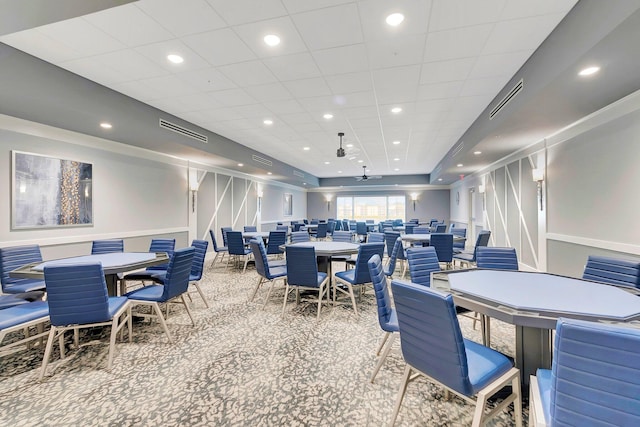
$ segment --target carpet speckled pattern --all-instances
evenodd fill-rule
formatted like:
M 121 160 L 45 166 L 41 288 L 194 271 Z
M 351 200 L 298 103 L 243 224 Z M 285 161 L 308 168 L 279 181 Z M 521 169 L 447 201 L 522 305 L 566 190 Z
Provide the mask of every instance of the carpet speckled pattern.
M 82 339 L 80 349 L 72 348 L 71 333 L 67 337 L 68 357 L 60 362 L 56 344 L 47 377 L 41 382 L 37 381 L 43 353 L 40 347 L 0 357 L 0 425 L 5 426 L 215 426 L 383 426 L 390 419 L 404 366 L 397 339 L 395 351 L 390 354 L 373 384 L 368 381 L 376 360 L 375 351 L 383 334 L 378 325 L 374 293 L 370 287 L 359 302 L 360 316 L 356 317 L 349 305 L 323 309 L 319 323 L 315 317 L 316 304 L 302 303 L 298 306 L 290 299 L 285 318 L 281 318 L 283 287 L 280 282 L 263 311 L 262 304 L 267 288 L 263 286 L 252 303 L 246 300 L 259 277 L 251 266 L 245 274 L 220 264 L 210 268 L 209 260 L 201 286 L 211 306 L 207 309 L 197 293 L 192 294 L 196 327 L 192 327 L 183 307 L 174 306 L 167 322 L 175 343 L 169 344 L 158 323 L 135 322 L 133 343 L 118 342 L 112 371 L 106 371 L 109 329 L 89 331 Z M 458 398 L 444 400 L 442 389 L 421 378 L 409 384 L 396 424 L 400 426 L 470 426 L 474 407 Z M 514 331 L 512 326 L 492 320 L 492 347 L 513 356 Z M 465 337 L 480 341 L 480 332 L 472 329 L 470 319 L 459 317 Z M 514 424 L 512 413 L 505 412 L 489 425 L 509 426 Z

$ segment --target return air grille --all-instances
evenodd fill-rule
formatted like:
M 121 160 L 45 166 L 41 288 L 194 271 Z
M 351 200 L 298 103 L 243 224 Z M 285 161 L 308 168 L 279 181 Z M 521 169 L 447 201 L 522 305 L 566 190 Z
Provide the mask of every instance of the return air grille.
M 523 79 L 521 79 L 505 96 L 490 112 L 490 120 L 494 118 L 523 88 Z
M 189 138 L 197 140 L 204 143 L 208 143 L 208 137 L 199 133 L 162 119 L 159 119 L 159 125 L 160 127 L 182 135 Z
M 301 178 L 304 178 L 305 177 L 304 173 L 300 172 L 301 171 L 294 170 L 293 173 L 296 177 L 297 176 Z
M 464 147 L 464 142 L 460 142 L 452 151 L 452 157 L 456 157 L 462 150 Z
M 267 159 L 256 155 L 252 155 L 252 159 L 256 162 L 272 167 L 273 165 L 272 161 L 271 161 Z

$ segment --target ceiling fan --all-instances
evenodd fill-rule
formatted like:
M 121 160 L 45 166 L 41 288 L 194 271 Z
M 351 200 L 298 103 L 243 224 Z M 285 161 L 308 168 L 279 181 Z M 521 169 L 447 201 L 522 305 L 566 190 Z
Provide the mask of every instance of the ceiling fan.
M 336 153 L 338 158 L 343 157 L 345 157 L 346 154 L 344 149 L 342 146 L 342 139 L 344 135 L 344 133 L 343 132 L 339 132 L 338 135 L 340 139 L 340 144 L 338 150 L 337 148 L 337 153 Z
M 371 179 L 381 179 L 382 177 L 381 175 L 377 175 L 369 176 L 366 175 L 366 165 L 361 167 L 363 167 L 363 175 L 361 176 L 353 177 L 358 181 L 367 181 Z

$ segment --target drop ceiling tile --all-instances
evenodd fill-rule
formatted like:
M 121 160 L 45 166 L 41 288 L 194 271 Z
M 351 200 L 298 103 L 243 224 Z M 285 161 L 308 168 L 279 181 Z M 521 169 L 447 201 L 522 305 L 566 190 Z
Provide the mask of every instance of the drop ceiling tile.
M 130 47 L 134 47 L 161 41 L 168 40 L 174 38 L 173 34 L 166 29 L 139 8 L 134 3 L 103 10 L 99 12 L 87 15 L 83 18 L 90 23 L 121 42 Z
M 329 7 L 353 2 L 353 0 L 281 0 L 290 14 Z
M 271 111 L 261 104 L 250 104 L 247 105 L 235 107 L 232 109 L 245 118 L 250 118 L 254 119 L 258 118 L 260 120 L 253 120 L 254 123 L 258 124 L 263 125 L 262 121 L 266 118 L 273 116 Z
M 460 92 L 460 96 L 490 95 L 496 95 L 504 86 L 512 76 L 495 76 L 492 77 L 476 79 L 470 79 L 465 82 Z
M 235 120 L 231 120 L 223 122 L 226 126 L 230 129 L 241 131 L 243 130 L 254 129 L 256 128 L 256 124 L 253 122 L 249 120 L 245 119 L 237 119 Z M 258 145 L 259 147 L 259 144 L 255 144 Z
M 154 99 L 195 94 L 198 90 L 173 75 L 163 76 L 138 81 L 138 83 L 147 88 L 150 92 L 148 99 Z
M 295 80 L 292 81 L 284 82 L 284 84 L 294 97 L 299 98 L 304 98 L 331 95 L 331 91 L 325 82 L 323 78 L 313 78 L 309 79 Z
M 270 110 L 277 115 L 282 114 L 290 114 L 299 113 L 304 110 L 298 101 L 291 99 L 293 100 L 273 101 L 264 102 L 264 105 Z
M 110 86 L 112 89 L 117 91 L 130 97 L 143 102 L 154 98 L 154 95 L 151 90 L 147 87 L 143 85 L 138 81 L 127 81 L 129 82 L 117 83 Z
M 426 35 L 410 35 L 403 37 L 398 37 L 367 42 L 367 46 L 369 62 L 372 69 L 387 68 L 392 67 L 409 65 L 421 63 L 424 51 Z
M 219 108 L 217 109 L 206 110 L 194 113 L 186 113 L 189 115 L 196 114 L 205 119 L 209 121 L 224 121 L 240 119 L 244 118 L 232 109 L 228 108 Z
M 359 107 L 376 106 L 376 99 L 373 93 L 369 91 L 365 91 L 363 92 L 350 93 L 343 95 L 344 99 L 343 105 L 345 108 L 350 107 Z
M 253 60 L 255 61 L 250 61 L 218 67 L 217 69 L 240 87 L 259 85 L 276 82 L 276 79 L 268 68 L 259 60 Z
M 312 56 L 307 52 L 298 54 L 265 58 L 263 59 L 263 63 L 267 66 L 280 81 L 284 81 L 302 79 L 316 77 L 320 76 L 320 72 Z
M 207 0 L 210 5 L 214 7 L 218 14 L 222 16 L 229 25 L 235 25 L 258 21 L 287 15 L 287 12 L 280 0 L 262 0 L 258 1 L 252 0 Z
M 421 72 L 420 84 L 430 84 L 461 80 L 465 80 L 473 68 L 477 60 L 474 56 L 469 58 L 465 58 L 445 61 L 431 62 L 423 64 Z
M 81 58 L 82 54 L 66 45 L 43 34 L 36 29 L 4 35 L 0 37 L 0 42 L 4 43 L 51 63 L 55 64 Z
M 429 33 L 427 37 L 424 58 L 424 62 L 430 62 L 477 56 L 481 53 L 490 35 L 494 25 L 492 24 L 475 26 Z
M 220 72 L 213 68 L 209 68 L 205 69 L 201 69 L 192 71 L 182 72 L 176 75 L 177 77 L 204 92 L 214 91 L 228 89 L 237 88 L 237 85 L 230 80 Z
M 413 102 L 416 98 L 416 88 L 418 84 L 420 76 L 420 66 L 414 65 L 415 66 L 399 67 L 377 70 L 373 71 L 372 74 L 378 102 L 383 104 L 394 103 Z
M 240 89 L 227 89 L 229 90 L 224 90 L 212 92 L 211 93 L 215 100 L 223 105 L 228 106 L 237 106 L 251 104 L 255 104 L 256 100 L 247 94 L 244 90 Z
M 306 123 L 302 124 L 296 124 L 294 127 L 296 131 L 301 133 L 308 132 L 318 131 L 322 131 L 322 128 L 316 123 Z
M 285 86 L 280 83 L 270 83 L 270 84 L 251 86 L 245 88 L 245 91 L 255 99 L 262 102 L 269 101 L 274 101 L 291 99 L 292 96 Z
M 503 9 L 508 0 L 485 0 L 481 2 L 476 2 L 465 0 L 434 0 L 429 23 L 429 31 L 439 31 L 456 28 L 472 26 L 480 24 L 492 23 L 498 21 Z
M 358 44 L 344 47 L 322 50 L 313 52 L 312 54 L 319 68 L 324 75 L 341 74 L 365 71 L 369 69 L 365 44 Z
M 222 29 L 188 36 L 182 38 L 183 42 L 212 65 L 217 66 L 256 59 L 256 56 L 246 44 L 229 28 Z
M 345 94 L 353 92 L 369 91 L 373 89 L 370 72 L 359 72 L 357 73 L 352 73 L 336 75 L 326 76 L 325 79 L 330 88 L 334 94 Z
M 287 16 L 278 18 L 246 24 L 238 26 L 233 28 L 236 33 L 253 51 L 258 57 L 269 57 L 294 54 L 304 52 L 307 50 L 304 42 L 300 36 L 290 17 Z M 264 37 L 270 34 L 278 36 L 282 41 L 276 46 L 268 46 L 264 41 Z
M 432 2 L 428 0 L 417 1 L 413 0 L 395 0 L 391 2 L 387 0 L 366 0 L 358 2 L 359 12 L 361 17 L 363 32 L 366 40 L 390 39 L 396 37 L 401 37 L 409 35 L 422 34 L 426 32 Z M 401 25 L 395 27 L 389 26 L 386 22 L 386 17 L 392 13 L 398 12 L 403 13 L 405 17 Z
M 535 17 L 501 22 L 496 25 L 487 41 L 482 53 L 485 54 L 494 54 L 511 52 L 525 50 L 535 50 L 555 27 L 559 21 L 559 16 L 553 15 L 547 15 Z
M 366 129 L 374 129 L 379 133 L 380 125 L 380 120 L 376 117 L 364 117 L 360 118 L 349 118 L 348 122 L 352 128 L 356 130 L 359 133 Z
M 114 69 L 109 66 L 104 64 L 92 57 L 87 57 L 64 62 L 57 65 L 63 68 L 74 73 L 93 81 L 99 82 L 104 85 L 110 85 L 124 82 L 130 80 L 129 77 Z
M 491 55 L 483 55 L 478 58 L 472 70 L 469 74 L 469 78 L 480 78 L 501 75 L 513 76 L 527 60 L 534 51 L 529 50 L 517 52 Z
M 171 73 L 180 73 L 199 69 L 208 68 L 209 64 L 201 57 L 177 39 L 141 46 L 134 49 L 136 51 Z M 170 62 L 166 57 L 171 54 L 178 55 L 184 58 L 184 63 L 177 64 Z
M 310 112 L 320 113 L 328 110 L 333 108 L 337 105 L 333 96 L 319 96 L 321 97 L 299 98 L 298 97 L 298 101 L 304 109 Z M 336 101 L 341 102 L 341 99 Z
M 162 99 L 153 100 L 153 105 L 166 111 L 170 110 L 181 113 L 196 111 L 208 110 L 222 107 L 222 105 L 216 101 L 210 93 L 196 93 L 193 94 Z
M 311 11 L 293 15 L 293 19 L 298 30 L 304 39 L 307 46 L 312 50 L 324 49 L 361 43 L 363 39 L 358 12 L 357 4 L 347 4 L 344 5 Z
M 314 123 L 314 118 L 309 113 L 305 112 L 299 112 L 301 113 L 284 114 L 278 115 L 282 121 L 295 128 L 296 125 Z
M 50 24 L 37 28 L 39 32 L 83 55 L 94 55 L 127 48 L 123 43 L 82 19 L 72 19 Z
M 126 49 L 92 57 L 97 63 L 101 63 L 109 67 L 122 75 L 127 80 L 138 80 L 167 75 L 168 72 L 133 49 Z
M 463 81 L 456 81 L 454 82 L 448 82 L 424 85 L 420 85 L 418 88 L 417 100 L 421 100 L 438 99 L 456 97 L 460 93 L 464 83 Z
M 564 15 L 579 1 L 577 0 L 538 0 L 534 2 L 527 0 L 508 0 L 501 15 L 501 19 L 506 20 L 546 14 L 554 14 L 558 13 Z
M 226 23 L 213 9 L 205 0 L 182 0 L 178 2 L 174 0 L 141 0 L 135 4 L 143 11 L 177 37 L 209 31 L 225 27 Z
M 370 117 L 377 117 L 378 113 L 378 109 L 374 106 L 365 107 L 345 108 L 340 112 L 340 117 L 344 117 L 348 119 L 352 119 Z

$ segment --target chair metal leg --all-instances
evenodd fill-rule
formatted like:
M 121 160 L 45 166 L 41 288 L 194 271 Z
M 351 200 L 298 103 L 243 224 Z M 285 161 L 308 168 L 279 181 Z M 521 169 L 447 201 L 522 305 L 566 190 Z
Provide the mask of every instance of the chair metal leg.
M 391 338 L 388 343 L 382 355 L 380 356 L 376 365 L 370 379 L 370 382 L 373 383 L 376 376 L 387 357 L 391 349 L 396 338 L 396 334 L 392 334 Z M 387 331 L 386 337 L 388 337 L 389 333 Z
M 261 275 L 258 282 L 254 288 L 251 295 L 249 299 L 249 302 L 253 301 L 256 295 L 258 290 L 262 284 L 265 279 Z
M 410 378 L 411 372 L 411 367 L 408 365 L 406 365 L 399 391 L 396 400 L 393 413 L 389 425 L 391 427 L 395 424 L 404 395 L 405 395 L 407 386 Z
M 184 305 L 188 315 L 189 315 L 190 318 L 193 326 L 196 326 L 194 318 L 192 313 L 185 298 L 185 294 L 184 293 L 180 295 L 182 302 Z
M 209 305 L 202 290 L 201 289 L 198 282 L 192 282 L 203 301 L 205 305 L 206 308 L 209 308 Z
M 119 330 L 118 323 L 119 316 L 114 316 L 112 320 L 111 329 L 109 349 L 108 356 L 107 366 L 107 370 L 110 371 L 112 367 L 112 365 L 117 334 Z
M 289 287 L 288 283 L 285 283 L 285 292 L 284 296 L 283 307 L 281 317 L 284 318 L 285 314 L 285 310 L 286 308 L 289 291 Z
M 51 326 L 44 355 L 40 372 L 39 376 L 39 380 L 42 380 L 45 375 L 48 363 L 50 358 L 53 345 L 55 338 L 57 328 L 55 326 Z
M 169 343 L 172 343 L 172 339 L 165 320 L 159 305 L 158 303 L 154 303 L 150 305 L 152 305 L 154 310 L 155 311 L 159 321 L 161 324 L 167 336 Z
M 376 356 L 379 356 L 381 351 L 388 339 L 391 334 L 391 332 L 385 332 L 385 333 L 381 342 L 376 351 Z

